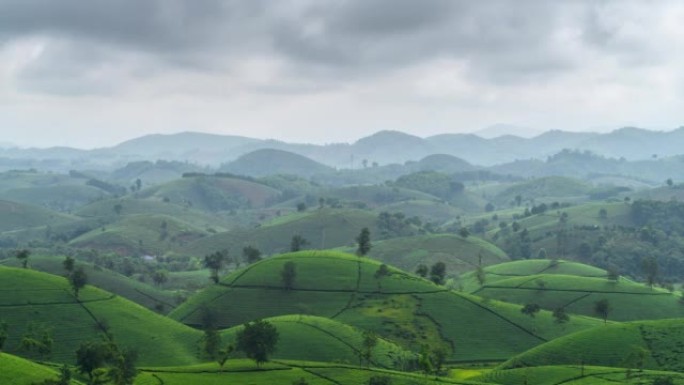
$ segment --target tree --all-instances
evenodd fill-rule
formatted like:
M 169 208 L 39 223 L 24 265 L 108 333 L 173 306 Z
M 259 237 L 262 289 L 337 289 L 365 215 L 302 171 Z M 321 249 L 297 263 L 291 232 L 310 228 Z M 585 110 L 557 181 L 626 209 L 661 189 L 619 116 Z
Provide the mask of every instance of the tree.
M 668 187 L 672 188 L 674 184 L 672 179 L 670 178 L 669 177 L 666 181 L 666 183 L 668 186 Z
M 45 326 L 32 323 L 30 323 L 25 333 L 22 337 L 20 344 L 20 349 L 29 353 L 34 353 L 42 358 L 46 358 L 51 354 L 54 341 L 51 330 Z
M 224 250 L 225 251 L 218 251 L 212 254 L 205 256 L 203 264 L 206 268 L 210 269 L 210 278 L 216 285 L 219 281 L 219 274 L 228 256 L 228 252 Z
M 446 273 L 446 265 L 442 262 L 438 262 L 431 266 L 430 273 L 430 280 L 436 284 L 440 285 L 444 284 L 444 281 Z
M 642 271 L 646 277 L 646 281 L 648 285 L 652 288 L 658 279 L 659 272 L 659 268 L 658 263 L 656 258 L 651 256 L 646 258 L 642 260 Z
M 8 325 L 5 321 L 0 321 L 0 353 L 3 349 L 4 345 L 6 342 L 8 338 Z
M 486 273 L 482 266 L 477 266 L 476 271 L 476 278 L 480 286 L 484 285 L 484 284 L 486 280 Z
M 75 265 L 75 261 L 73 257 L 69 256 L 67 256 L 63 262 L 63 266 L 66 271 L 67 271 L 67 274 L 69 274 L 73 273 Z
M 261 260 L 261 255 L 262 255 L 261 251 L 256 248 L 252 246 L 247 246 L 243 248 L 243 258 L 247 264 L 252 264 L 257 262 Z
M 532 303 L 528 303 L 522 307 L 521 312 L 533 318 L 535 317 L 537 313 L 541 310 L 541 307 L 537 304 Z
M 462 238 L 466 238 L 470 235 L 470 231 L 466 228 L 468 227 L 461 227 L 459 230 L 459 234 Z
M 272 354 L 276 349 L 276 345 L 279 339 L 279 334 L 276 328 L 272 324 L 267 321 L 261 320 L 247 323 L 237 334 L 237 342 L 236 349 L 244 353 L 249 358 L 254 360 L 258 366 L 263 363 L 268 361 L 268 356 Z
M 303 202 L 301 202 L 296 205 L 296 208 L 298 212 L 302 212 L 306 211 L 307 207 L 305 203 Z
M 556 323 L 561 324 L 565 323 L 569 321 L 569 317 L 565 311 L 566 310 L 562 307 L 558 307 L 560 308 L 556 308 L 553 312 L 552 315 L 554 318 Z
M 89 341 L 81 343 L 81 344 L 76 352 L 76 364 L 80 373 L 87 375 L 89 380 L 88 383 L 93 384 L 95 379 L 94 372 L 99 368 L 104 367 L 107 357 L 107 346 L 102 342 L 98 342 Z
M 74 271 L 69 277 L 69 282 L 71 286 L 75 296 L 78 300 L 80 290 L 87 284 L 88 279 L 86 274 L 83 269 L 80 267 Z
M 227 345 L 223 348 L 219 350 L 216 358 L 217 362 L 220 366 L 222 368 L 232 352 L 233 352 L 234 348 L 235 347 L 231 345 Z
M 416 274 L 423 278 L 424 278 L 427 276 L 428 272 L 429 271 L 427 266 L 424 264 L 420 264 L 416 269 Z
M 168 273 L 167 271 L 162 269 L 163 270 L 156 270 L 153 274 L 152 278 L 155 285 L 160 286 L 167 282 L 168 280 Z
M 114 212 L 118 215 L 120 215 L 123 209 L 123 207 L 122 205 L 117 203 L 117 204 L 113 206 L 113 208 Z
M 368 228 L 363 228 L 359 235 L 356 239 L 358 247 L 356 253 L 359 256 L 365 256 L 369 252 L 372 247 L 370 239 L 370 232 Z
M 290 290 L 293 288 L 297 273 L 296 270 L 296 264 L 291 261 L 287 261 L 283 266 L 281 273 L 281 278 L 283 285 L 284 290 Z
M 382 278 L 383 278 L 390 275 L 391 274 L 387 265 L 383 263 L 378 268 L 374 274 L 374 278 L 379 281 L 378 282 L 378 288 L 381 289 L 381 282 Z
M 594 308 L 594 312 L 604 320 L 604 323 L 606 323 L 611 309 L 609 301 L 607 299 L 603 299 L 596 302 L 595 301 Z
M 608 218 L 608 214 L 606 209 L 605 208 L 601 208 L 599 211 L 599 218 L 603 220 L 604 220 Z
M 18 250 L 16 253 L 16 258 L 20 261 L 23 268 L 27 268 L 28 260 L 31 254 L 31 251 L 27 249 L 21 249 L 23 250 Z
M 212 326 L 205 328 L 203 338 L 201 339 L 203 352 L 208 358 L 212 359 L 217 359 L 222 341 L 221 342 L 221 337 L 216 328 Z
M 362 348 L 360 352 L 362 360 L 366 361 L 366 366 L 370 366 L 372 356 L 372 352 L 378 342 L 378 336 L 372 331 L 367 330 L 363 331 Z
M 294 235 L 291 240 L 290 249 L 291 252 L 296 252 L 301 250 L 308 246 L 309 244 L 308 240 L 307 240 L 300 235 Z

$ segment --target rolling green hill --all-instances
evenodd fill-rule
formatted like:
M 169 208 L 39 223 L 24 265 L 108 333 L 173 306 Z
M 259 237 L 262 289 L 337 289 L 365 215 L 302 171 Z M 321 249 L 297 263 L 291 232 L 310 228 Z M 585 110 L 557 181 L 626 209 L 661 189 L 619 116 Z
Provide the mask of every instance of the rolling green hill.
M 363 350 L 362 344 L 363 334 L 361 330 L 331 319 L 304 315 L 287 315 L 265 319 L 277 328 L 280 338 L 273 356 L 274 360 L 282 359 L 308 361 L 331 362 L 362 365 L 360 355 Z M 378 344 L 373 348 L 371 361 L 375 367 L 391 368 L 402 362 L 407 362 L 416 355 L 411 353 L 384 339 L 379 339 Z M 241 330 L 243 326 L 238 326 L 222 331 L 221 335 L 224 341 L 235 341 L 237 332 Z
M 0 383 L 4 385 L 31 385 L 39 383 L 46 380 L 56 380 L 59 376 L 57 371 L 37 363 L 12 355 L 0 352 Z M 69 384 L 76 385 L 81 382 L 73 381 Z
M 293 384 L 302 379 L 309 385 L 354 384 L 367 384 L 372 377 L 388 377 L 392 385 L 436 385 L 441 384 L 486 385 L 479 382 L 465 382 L 444 377 L 436 378 L 431 376 L 427 377 L 417 373 L 410 373 L 371 368 L 360 367 L 342 364 L 334 364 L 298 361 L 277 361 L 264 364 L 258 369 L 252 361 L 239 360 L 229 360 L 222 369 L 215 363 L 183 367 L 145 368 L 141 374 L 136 378 L 135 385 L 185 385 L 189 384 L 200 385 L 245 384 L 262 385 L 281 384 L 286 385 Z
M 465 210 L 447 203 L 430 200 L 410 200 L 390 204 L 382 206 L 382 210 L 393 213 L 400 212 L 404 214 L 408 217 L 418 217 L 425 222 L 442 223 L 450 221 L 459 216 L 465 214 Z
M 352 245 L 362 228 L 368 227 L 373 235 L 378 233 L 376 225 L 377 215 L 367 211 L 346 209 L 342 210 L 325 208 L 280 217 L 257 228 L 251 229 L 238 229 L 223 233 L 216 234 L 191 243 L 181 250 L 185 253 L 191 255 L 202 256 L 212 253 L 218 250 L 227 249 L 232 256 L 241 256 L 243 247 L 250 245 L 256 247 L 266 254 L 281 253 L 289 250 L 291 239 L 294 235 L 303 236 L 309 243 L 309 247 L 316 248 L 328 248 Z
M 520 307 L 454 292 L 390 267 L 386 276 L 375 276 L 381 263 L 347 254 L 328 251 L 307 251 L 269 258 L 224 277 L 219 284 L 207 288 L 174 310 L 170 317 L 191 325 L 201 323 L 202 310 L 208 308 L 216 312 L 218 322 L 221 327 L 231 327 L 253 319 L 300 313 L 326 317 L 360 328 L 372 330 L 406 348 L 416 351 L 424 344 L 445 348 L 451 361 L 476 361 L 501 360 L 560 335 L 600 324 L 598 320 L 574 316 L 569 323 L 561 326 L 554 323 L 550 313 L 544 311 L 534 319 L 521 314 Z M 296 265 L 297 277 L 292 290 L 284 290 L 279 273 L 287 261 Z
M 444 262 L 447 266 L 448 274 L 456 274 L 472 270 L 478 263 L 480 255 L 484 266 L 508 261 L 506 254 L 496 246 L 479 238 L 472 236 L 465 238 L 457 235 L 445 234 L 436 234 L 434 235 L 424 235 L 409 237 L 404 237 L 374 242 L 369 256 L 407 271 L 414 271 L 419 264 L 430 266 L 437 262 Z
M 25 229 L 26 228 L 50 225 L 56 225 L 68 223 L 78 219 L 72 216 L 60 213 L 36 206 L 20 203 L 10 201 L 0 200 L 0 232 Z
M 138 194 L 143 198 L 152 198 L 210 212 L 232 210 L 240 208 L 259 208 L 275 202 L 280 195 L 279 191 L 265 185 L 245 179 L 222 176 L 201 175 L 186 177 L 163 184 L 145 189 Z
M 568 261 L 532 260 L 510 262 L 484 268 L 485 285 L 480 285 L 473 271 L 462 276 L 460 283 L 465 290 L 476 295 L 522 305 L 527 304 L 537 304 L 548 310 L 563 308 L 569 313 L 596 316 L 594 308 L 596 302 L 605 299 L 609 301 L 611 308 L 608 319 L 618 321 L 651 320 L 680 317 L 684 317 L 684 309 L 679 300 L 679 295 L 659 288 L 652 288 L 621 277 L 617 280 L 608 279 L 606 271 L 591 266 Z
M 189 224 L 168 216 L 160 215 L 133 215 L 122 217 L 119 221 L 93 230 L 70 241 L 70 246 L 115 252 L 124 255 L 140 255 L 145 254 L 159 256 L 171 251 L 178 250 L 190 243 L 207 235 L 208 233 Z
M 286 151 L 274 149 L 260 149 L 244 155 L 232 162 L 221 166 L 221 170 L 236 174 L 258 177 L 280 174 L 286 174 L 306 177 L 310 177 L 317 174 L 332 173 L 334 169 L 301 155 Z
M 684 362 L 681 358 L 684 353 L 684 322 L 680 319 L 651 321 L 610 324 L 571 334 L 546 343 L 510 359 L 498 368 L 505 369 L 532 366 L 559 365 L 577 365 L 582 361 L 587 365 L 620 367 L 625 368 L 637 368 L 642 366 L 646 369 L 676 371 L 681 372 L 684 368 Z
M 123 297 L 147 308 L 158 311 L 161 305 L 166 313 L 175 306 L 175 296 L 173 292 L 162 290 L 158 288 L 131 278 L 125 276 L 118 273 L 89 263 L 77 261 L 76 266 L 82 268 L 87 274 L 89 284 Z M 63 266 L 64 257 L 31 255 L 29 264 L 32 269 L 55 275 L 64 275 L 66 272 Z M 0 261 L 5 266 L 20 267 L 20 262 L 13 258 L 4 261 Z M 205 281 L 208 273 L 202 272 Z
M 544 366 L 492 371 L 484 375 L 472 378 L 476 380 L 504 385 L 549 385 L 564 384 L 575 385 L 608 384 L 622 385 L 653 384 L 658 378 L 671 378 L 675 385 L 684 384 L 684 374 L 680 373 L 645 370 L 637 372 L 623 368 L 573 365 L 569 366 Z
M 86 286 L 76 300 L 65 278 L 35 271 L 0 266 L 0 316 L 9 326 L 9 338 L 5 347 L 8 353 L 35 358 L 35 354 L 20 349 L 20 341 L 31 325 L 51 331 L 54 341 L 51 354 L 46 358 L 55 362 L 73 362 L 76 349 L 84 341 L 100 339 L 104 328 L 108 329 L 120 344 L 138 351 L 141 365 L 184 365 L 197 363 L 196 345 L 202 333 L 146 309 L 127 300 L 91 286 Z
M 93 186 L 72 184 L 72 185 L 41 186 L 33 187 L 16 188 L 0 192 L 0 199 L 8 200 L 43 207 L 62 212 L 69 212 L 89 203 L 98 200 L 103 199 L 110 196 L 110 194 Z
M 501 192 L 495 197 L 495 201 L 501 205 L 505 205 L 515 200 L 516 196 L 520 195 L 523 201 L 533 200 L 532 199 L 545 202 L 552 202 L 556 200 L 565 201 L 578 198 L 584 198 L 592 190 L 590 185 L 577 179 L 555 176 L 538 178 L 514 185 Z

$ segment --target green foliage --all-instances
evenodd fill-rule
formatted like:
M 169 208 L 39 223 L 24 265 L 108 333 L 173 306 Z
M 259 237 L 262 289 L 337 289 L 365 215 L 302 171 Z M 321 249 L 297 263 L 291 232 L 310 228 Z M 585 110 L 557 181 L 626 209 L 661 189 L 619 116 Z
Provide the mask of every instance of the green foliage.
M 219 274 L 228 258 L 228 252 L 224 250 L 222 251 L 218 251 L 212 254 L 206 255 L 203 262 L 204 267 L 209 268 L 211 273 L 210 277 L 213 282 L 217 284 L 219 281 Z
M 423 264 L 420 264 L 416 269 L 416 274 L 423 278 L 427 277 L 428 271 L 429 271 L 427 266 Z
M 522 313 L 534 318 L 537 313 L 541 310 L 541 308 L 538 304 L 530 303 L 529 303 L 524 305 L 521 309 Z
M 561 324 L 563 324 L 569 321 L 569 315 L 568 315 L 563 307 L 559 307 L 559 308 L 554 309 L 552 314 L 556 323 Z
M 446 265 L 442 262 L 438 262 L 431 266 L 430 271 L 430 280 L 436 284 L 440 285 L 444 284 L 446 273 Z
M 1 320 L 0 321 L 0 352 L 2 351 L 7 340 L 8 336 L 8 325 L 5 321 Z
M 267 321 L 261 320 L 246 323 L 243 328 L 237 335 L 236 349 L 244 353 L 249 358 L 254 360 L 258 366 L 267 361 L 269 357 L 275 350 L 279 338 L 279 334 L 277 330 L 272 324 Z
M 610 302 L 606 299 L 602 299 L 596 302 L 595 301 L 594 311 L 596 314 L 604 320 L 604 322 L 607 322 L 608 317 L 612 309 L 611 308 Z
M 368 228 L 364 227 L 356 239 L 357 245 L 357 249 L 356 254 L 359 256 L 365 256 L 370 251 L 372 247 L 370 239 L 370 232 Z
M 284 290 L 289 290 L 293 289 L 296 277 L 297 276 L 296 265 L 293 261 L 287 261 L 283 266 L 281 273 L 281 278 Z
M 83 268 L 80 267 L 75 270 L 69 276 L 69 282 L 74 293 L 74 295 L 78 300 L 80 290 L 87 284 L 88 278 Z
M 393 183 L 394 186 L 425 192 L 445 200 L 449 200 L 462 193 L 465 189 L 463 183 L 454 179 L 449 175 L 433 171 L 422 171 L 402 176 Z
M 247 246 L 243 248 L 243 258 L 246 263 L 249 264 L 255 263 L 261 260 L 261 256 L 262 254 L 260 250 L 252 246 Z
M 16 251 L 16 258 L 20 261 L 23 268 L 27 268 L 28 261 L 31 254 L 31 251 L 27 249 L 23 249 Z
M 290 252 L 296 252 L 302 250 L 307 246 L 309 245 L 309 243 L 305 238 L 300 235 L 294 235 L 291 240 L 290 245 Z

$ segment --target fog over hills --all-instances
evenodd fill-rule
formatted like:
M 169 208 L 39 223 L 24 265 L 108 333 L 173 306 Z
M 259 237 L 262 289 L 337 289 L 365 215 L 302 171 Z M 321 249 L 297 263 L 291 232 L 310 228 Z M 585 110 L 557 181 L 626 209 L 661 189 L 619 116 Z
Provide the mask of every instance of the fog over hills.
M 233 161 L 246 154 L 261 149 L 275 149 L 301 155 L 328 166 L 338 168 L 361 168 L 365 165 L 383 165 L 416 161 L 431 155 L 439 154 L 452 155 L 479 166 L 490 166 L 512 162 L 516 160 L 537 159 L 543 160 L 565 149 L 590 151 L 600 156 L 633 161 L 668 157 L 682 154 L 682 145 L 684 141 L 684 127 L 667 132 L 625 127 L 606 133 L 572 132 L 554 130 L 529 138 L 513 135 L 504 135 L 488 138 L 473 134 L 442 134 L 423 138 L 397 131 L 381 131 L 351 143 L 342 143 L 318 145 L 249 138 L 240 136 L 220 135 L 195 132 L 147 135 L 129 140 L 112 147 L 87 150 L 82 150 L 65 147 L 41 148 L 0 148 L 0 163 L 3 168 L 22 167 L 35 167 L 41 162 L 52 160 L 52 168 L 70 168 L 73 163 L 82 167 L 117 167 L 132 161 L 148 160 L 153 161 L 160 159 L 187 162 L 215 167 Z

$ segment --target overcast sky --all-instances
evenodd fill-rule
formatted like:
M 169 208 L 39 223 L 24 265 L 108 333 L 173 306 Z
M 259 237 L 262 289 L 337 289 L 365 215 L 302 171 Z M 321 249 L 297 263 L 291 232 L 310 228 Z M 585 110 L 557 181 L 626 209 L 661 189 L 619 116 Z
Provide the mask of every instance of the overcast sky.
M 471 132 L 500 122 L 540 130 L 608 130 L 628 125 L 654 129 L 673 129 L 684 124 L 684 1 L 626 1 L 288 0 L 0 0 L 0 142 L 39 146 L 66 145 L 78 147 L 105 146 L 148 133 L 199 131 L 318 143 L 350 141 L 380 130 L 399 130 L 421 136 L 450 132 Z

